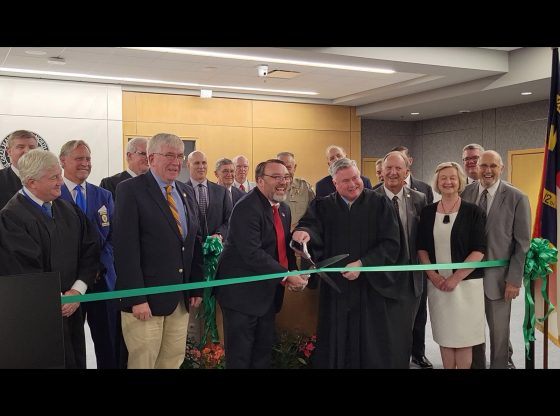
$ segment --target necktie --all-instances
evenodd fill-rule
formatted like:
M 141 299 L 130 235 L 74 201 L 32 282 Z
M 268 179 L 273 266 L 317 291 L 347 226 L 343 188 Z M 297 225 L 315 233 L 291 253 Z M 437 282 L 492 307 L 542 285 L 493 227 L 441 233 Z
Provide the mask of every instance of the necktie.
M 86 202 L 84 197 L 82 193 L 82 189 L 80 185 L 75 185 L 77 186 L 73 189 L 76 191 L 76 197 L 75 202 L 78 207 L 85 213 L 86 213 Z
M 176 204 L 174 199 L 172 195 L 172 187 L 171 185 L 167 185 L 166 187 L 165 185 L 166 194 L 166 198 L 171 211 L 172 215 L 176 222 L 181 237 L 183 236 L 181 223 Z
M 400 216 L 399 205 L 398 198 L 399 197 L 395 195 L 392 199 L 394 207 L 398 215 Z
M 405 229 L 405 224 L 401 215 L 399 207 L 399 200 L 398 196 L 394 195 L 392 199 L 394 207 L 395 208 L 400 225 L 403 229 L 403 235 L 405 240 L 406 252 L 408 253 L 409 249 L 407 248 L 409 247 L 408 242 L 408 234 L 406 230 Z
M 485 188 L 481 194 L 481 196 L 479 202 L 479 207 L 483 210 L 486 215 L 487 212 L 487 196 L 488 192 Z
M 284 230 L 282 222 L 279 213 L 278 206 L 274 205 L 272 206 L 273 212 L 274 227 L 275 229 L 277 242 L 278 256 L 280 265 L 287 269 L 288 269 L 288 261 L 286 253 L 286 247 Z
M 43 203 L 42 207 L 45 213 L 51 218 L 53 217 L 52 212 L 52 203 L 50 202 L 46 202 L 44 203 Z
M 198 184 L 198 200 L 199 208 L 201 215 L 200 222 L 202 231 L 205 237 L 208 233 L 207 228 L 207 220 L 206 220 L 208 204 L 205 190 L 203 184 Z
M 244 192 L 245 192 L 245 188 L 243 184 L 240 184 L 239 189 L 243 191 Z

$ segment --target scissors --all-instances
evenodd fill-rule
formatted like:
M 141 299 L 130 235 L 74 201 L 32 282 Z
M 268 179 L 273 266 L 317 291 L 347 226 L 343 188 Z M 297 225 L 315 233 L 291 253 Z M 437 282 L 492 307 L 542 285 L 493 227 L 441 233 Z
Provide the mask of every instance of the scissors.
M 343 254 L 331 257 L 324 260 L 316 264 L 312 259 L 308 251 L 307 247 L 307 243 L 299 243 L 291 239 L 290 243 L 290 247 L 303 253 L 302 257 L 309 261 L 311 265 L 310 269 L 319 269 L 333 264 L 338 262 L 343 259 L 349 256 L 349 254 Z M 333 281 L 331 277 L 324 272 L 318 272 L 317 275 L 322 279 L 334 290 L 339 293 L 342 293 L 340 289 L 337 284 Z

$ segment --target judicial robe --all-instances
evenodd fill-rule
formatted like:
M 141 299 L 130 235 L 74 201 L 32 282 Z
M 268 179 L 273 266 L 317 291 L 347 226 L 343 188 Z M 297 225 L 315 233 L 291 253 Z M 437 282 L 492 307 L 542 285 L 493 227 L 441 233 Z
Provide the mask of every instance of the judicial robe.
M 0 212 L 0 232 L 3 247 L 8 250 L 11 257 L 21 268 L 21 273 L 50 272 L 60 272 L 61 292 L 69 290 L 77 279 L 84 281 L 89 287 L 93 284 L 96 274 L 100 267 L 99 260 L 100 254 L 97 235 L 85 216 L 78 208 L 66 201 L 59 199 L 52 201 L 53 218 L 48 217 L 39 206 L 18 192 Z M 85 337 L 81 311 L 79 307 L 69 318 L 63 318 L 63 327 L 66 368 L 86 368 Z
M 392 354 L 393 346 L 398 343 L 392 330 L 392 317 L 399 308 L 399 287 L 398 280 L 403 274 L 377 272 L 361 273 L 357 279 L 350 281 L 342 276 L 340 272 L 328 273 L 341 289 L 340 295 L 324 282 L 320 283 L 317 349 L 314 355 L 314 366 L 320 368 L 394 368 L 399 366 Z M 394 264 L 399 259 L 400 237 L 397 215 L 388 198 L 366 188 L 360 195 L 349 207 L 337 192 L 314 200 L 298 224 L 296 230 L 307 231 L 311 238 L 309 247 L 316 262 L 336 255 L 348 253 L 349 257 L 330 267 L 343 267 L 352 262 L 361 260 L 364 267 Z

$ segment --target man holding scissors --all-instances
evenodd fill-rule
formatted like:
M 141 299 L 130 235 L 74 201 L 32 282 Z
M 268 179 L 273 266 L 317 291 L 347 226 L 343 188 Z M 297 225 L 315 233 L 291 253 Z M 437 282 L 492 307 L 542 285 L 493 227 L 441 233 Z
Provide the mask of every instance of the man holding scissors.
M 308 242 L 315 261 L 323 260 L 347 252 L 349 258 L 330 267 L 356 267 L 377 266 L 394 264 L 399 257 L 400 245 L 399 226 L 396 212 L 388 198 L 364 187 L 355 161 L 344 158 L 333 163 L 329 169 L 337 192 L 325 197 L 315 199 L 297 225 L 292 237 L 294 241 L 302 244 Z M 320 368 L 394 368 L 399 367 L 392 354 L 394 342 L 392 316 L 393 310 L 398 309 L 397 279 L 402 275 L 397 273 L 347 271 L 328 274 L 340 289 L 339 293 L 323 279 L 320 286 L 317 346 L 314 366 Z

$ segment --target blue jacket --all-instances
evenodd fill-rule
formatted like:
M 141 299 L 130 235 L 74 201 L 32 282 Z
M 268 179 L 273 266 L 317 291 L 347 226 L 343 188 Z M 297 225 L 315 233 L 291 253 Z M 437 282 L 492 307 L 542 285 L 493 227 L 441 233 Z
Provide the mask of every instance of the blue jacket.
M 112 239 L 112 227 L 114 208 L 113 199 L 110 192 L 102 188 L 86 182 L 86 215 L 98 233 L 101 252 L 100 261 L 103 265 L 105 269 L 105 273 L 104 277 L 109 290 L 114 290 L 115 286 L 116 276 L 114 261 Z M 61 197 L 69 202 L 74 203 L 71 193 L 64 183 L 61 189 Z M 99 211 L 104 205 L 106 209 L 106 215 L 99 213 Z

